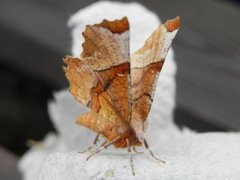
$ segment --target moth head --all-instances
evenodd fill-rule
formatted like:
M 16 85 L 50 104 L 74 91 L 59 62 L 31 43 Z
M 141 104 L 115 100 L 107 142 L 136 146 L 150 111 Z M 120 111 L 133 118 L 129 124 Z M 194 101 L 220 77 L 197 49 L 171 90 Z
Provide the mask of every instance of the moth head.
M 135 131 L 137 137 L 139 141 L 143 144 L 144 142 L 144 135 L 146 127 L 145 129 L 145 123 L 138 121 L 139 122 L 132 123 L 132 126 Z
M 144 134 L 143 133 L 140 133 L 136 134 L 138 139 L 141 143 L 142 145 L 144 142 Z

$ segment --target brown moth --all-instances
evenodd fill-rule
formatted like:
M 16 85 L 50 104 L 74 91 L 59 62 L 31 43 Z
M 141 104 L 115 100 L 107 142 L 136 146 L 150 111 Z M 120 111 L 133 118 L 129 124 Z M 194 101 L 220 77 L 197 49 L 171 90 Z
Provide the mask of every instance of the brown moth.
M 136 146 L 145 146 L 150 152 L 153 157 L 154 157 L 148 146 L 144 136 L 146 129 L 146 122 L 151 106 L 158 77 L 166 57 L 168 51 L 180 25 L 180 17 L 166 21 L 163 25 L 159 26 L 146 41 L 142 48 L 138 49 L 130 58 L 129 47 L 129 25 L 128 20 L 125 16 L 123 19 L 112 21 L 103 20 L 100 24 L 88 25 L 83 33 L 85 41 L 83 44 L 83 51 L 80 57 L 75 57 L 67 56 L 64 60 L 65 65 L 64 68 L 65 74 L 70 84 L 70 91 L 79 102 L 89 107 L 91 111 L 84 114 L 77 118 L 77 123 L 88 128 L 97 133 L 97 137 L 94 141 L 95 145 L 100 134 L 107 140 L 94 152 L 88 158 L 113 144 L 117 148 L 127 148 L 130 152 L 132 146 L 134 151 Z

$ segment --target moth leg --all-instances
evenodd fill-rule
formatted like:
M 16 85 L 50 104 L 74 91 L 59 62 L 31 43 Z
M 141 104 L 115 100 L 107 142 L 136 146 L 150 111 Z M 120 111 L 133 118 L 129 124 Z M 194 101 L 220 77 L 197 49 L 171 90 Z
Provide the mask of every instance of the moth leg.
M 149 147 L 149 146 L 145 138 L 144 139 L 144 145 L 145 147 L 149 152 L 154 159 L 160 162 L 165 164 L 165 161 L 162 160 L 157 158 L 153 153 Z
M 93 156 L 105 149 L 114 143 L 118 140 L 119 140 L 120 136 L 117 137 L 111 141 L 112 142 L 106 143 L 105 142 L 102 144 L 104 145 L 99 148 L 94 152 L 90 155 L 88 156 L 86 160 L 88 160 Z
M 85 150 L 78 153 L 84 153 L 89 151 L 92 150 L 93 147 L 96 146 L 97 143 L 100 135 L 100 133 L 99 131 L 95 138 L 92 145 L 89 147 L 87 147 L 89 148 Z
M 106 145 L 108 141 L 106 139 L 101 145 L 100 147 L 104 147 Z M 104 148 L 107 149 L 107 147 Z
M 143 154 L 145 152 L 140 152 L 136 150 L 135 146 L 133 146 L 133 151 L 138 154 Z
M 132 172 L 133 177 L 135 175 L 135 171 L 134 166 L 132 153 L 131 148 L 129 141 L 129 139 L 126 139 L 127 143 L 128 151 L 129 154 L 130 152 L 130 165 Z

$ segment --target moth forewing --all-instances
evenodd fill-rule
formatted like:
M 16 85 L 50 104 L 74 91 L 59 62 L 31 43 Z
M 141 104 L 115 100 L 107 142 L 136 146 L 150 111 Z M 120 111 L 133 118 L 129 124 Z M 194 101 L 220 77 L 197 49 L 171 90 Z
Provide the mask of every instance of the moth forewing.
M 174 19 L 169 21 L 164 24 L 158 27 L 146 41 L 142 48 L 136 51 L 131 57 L 131 90 L 130 88 L 132 106 L 131 125 L 134 129 L 139 140 L 143 143 L 144 137 L 144 133 L 146 130 L 146 122 L 153 100 L 157 81 L 168 51 L 171 45 L 172 41 L 176 34 L 179 28 L 180 22 L 179 16 Z

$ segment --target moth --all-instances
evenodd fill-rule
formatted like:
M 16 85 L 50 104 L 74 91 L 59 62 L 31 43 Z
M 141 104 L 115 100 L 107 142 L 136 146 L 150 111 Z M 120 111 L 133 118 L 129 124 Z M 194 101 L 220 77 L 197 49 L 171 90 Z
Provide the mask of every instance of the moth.
M 111 21 L 105 20 L 98 24 L 91 25 L 87 25 L 85 31 L 82 33 L 85 41 L 82 45 L 83 51 L 80 57 L 75 57 L 67 56 L 64 60 L 65 65 L 64 70 L 70 85 L 69 89 L 72 94 L 78 101 L 92 110 L 82 115 L 77 118 L 77 123 L 88 128 L 97 133 L 96 137 L 93 144 L 96 144 L 100 135 L 105 137 L 106 141 L 96 150 L 87 159 L 113 144 L 117 148 L 128 148 L 129 152 L 137 146 L 145 146 L 149 151 L 153 157 L 157 159 L 150 150 L 144 135 L 147 128 L 147 118 L 153 101 L 155 89 L 159 74 L 161 70 L 169 49 L 174 38 L 179 29 L 180 21 L 179 17 L 167 21 L 156 29 L 145 42 L 142 47 L 130 56 L 129 49 L 129 23 L 126 16 L 120 20 Z

